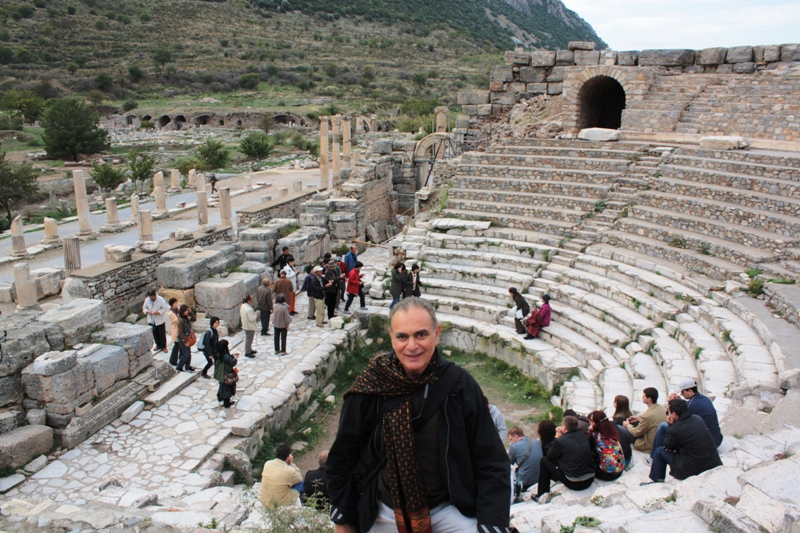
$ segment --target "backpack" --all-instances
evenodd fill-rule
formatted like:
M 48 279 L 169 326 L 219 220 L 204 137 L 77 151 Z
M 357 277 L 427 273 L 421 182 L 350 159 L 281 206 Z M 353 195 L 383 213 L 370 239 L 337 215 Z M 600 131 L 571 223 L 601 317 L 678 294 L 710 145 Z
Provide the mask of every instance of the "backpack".
M 203 334 L 197 342 L 196 346 L 198 351 L 204 351 L 206 347 L 205 344 L 207 339 L 211 332 L 210 328 Z

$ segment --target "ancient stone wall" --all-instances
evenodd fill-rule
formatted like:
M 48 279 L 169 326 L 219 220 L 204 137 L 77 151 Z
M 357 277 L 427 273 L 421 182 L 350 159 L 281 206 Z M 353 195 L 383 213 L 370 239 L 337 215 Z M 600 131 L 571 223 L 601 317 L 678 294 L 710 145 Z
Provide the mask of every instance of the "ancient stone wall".
M 363 214 L 365 226 L 393 219 L 398 209 L 396 193 L 393 188 L 395 161 L 392 156 L 385 155 L 372 158 L 367 164 L 359 164 L 352 169 L 351 178 L 341 186 L 342 192 L 345 197 L 357 200 L 362 205 L 364 210 Z
M 156 274 L 159 265 L 169 260 L 169 256 L 165 257 L 166 253 L 173 250 L 198 246 L 208 246 L 218 242 L 234 240 L 234 232 L 232 228 L 224 228 L 188 241 L 167 241 L 161 245 L 160 251 L 154 254 L 135 254 L 133 261 L 126 263 L 116 263 L 104 262 L 72 273 L 71 276 L 80 280 L 89 288 L 92 298 L 105 301 L 111 321 L 125 318 L 128 309 L 137 308 L 139 312 L 147 290 L 159 287 Z
M 300 206 L 311 199 L 321 189 L 313 189 L 299 193 L 290 194 L 285 197 L 271 200 L 267 202 L 246 207 L 237 210 L 238 221 L 242 225 L 251 225 L 255 223 L 263 223 L 268 222 L 273 219 L 286 218 L 297 218 L 301 212 Z

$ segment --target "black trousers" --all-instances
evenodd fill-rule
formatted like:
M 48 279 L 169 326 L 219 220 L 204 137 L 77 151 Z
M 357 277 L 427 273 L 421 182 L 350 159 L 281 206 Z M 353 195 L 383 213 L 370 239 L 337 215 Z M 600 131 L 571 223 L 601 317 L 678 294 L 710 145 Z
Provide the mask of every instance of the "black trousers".
M 333 292 L 325 292 L 325 302 L 327 309 L 327 316 L 330 320 L 334 315 L 338 299 L 338 290 Z
M 526 333 L 526 329 L 521 319 L 515 317 L 514 320 L 517 334 L 522 334 Z
M 171 352 L 169 363 L 177 367 L 181 353 L 180 342 L 174 342 Z
M 207 362 L 202 371 L 202 376 L 207 376 L 207 371 L 214 365 L 214 361 L 212 356 L 208 355 L 204 352 L 204 356 Z
M 165 324 L 159 325 L 151 324 L 155 344 L 158 350 L 164 350 L 166 347 L 166 337 Z
M 541 495 L 550 491 L 550 487 L 551 481 L 560 481 L 568 488 L 574 490 L 583 490 L 589 487 L 594 482 L 594 477 L 581 481 L 576 482 L 568 480 L 563 474 L 557 464 L 544 457 L 540 460 L 540 470 L 538 482 L 538 488 L 537 495 Z
M 261 330 L 260 335 L 267 335 L 269 332 L 269 323 L 271 312 L 268 310 L 261 309 Z
M 345 306 L 345 311 L 348 311 L 350 306 L 356 295 L 352 293 L 348 293 L 347 300 Z M 362 289 L 360 287 L 358 295 L 360 302 L 360 307 L 366 307 L 365 302 L 365 296 Z
M 286 352 L 287 328 L 280 328 L 274 327 L 274 346 L 276 352 Z

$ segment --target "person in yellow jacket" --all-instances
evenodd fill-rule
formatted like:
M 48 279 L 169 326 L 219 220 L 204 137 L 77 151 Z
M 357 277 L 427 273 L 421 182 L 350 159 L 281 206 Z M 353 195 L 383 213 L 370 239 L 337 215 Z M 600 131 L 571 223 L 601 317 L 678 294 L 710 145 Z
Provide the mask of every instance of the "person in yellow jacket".
M 657 403 L 658 397 L 658 391 L 652 387 L 648 387 L 643 390 L 642 400 L 649 408 L 638 417 L 633 416 L 622 423 L 629 431 L 631 435 L 635 438 L 634 449 L 646 453 L 650 453 L 660 423 L 666 421 L 666 417 L 665 408 Z
M 294 463 L 290 448 L 285 444 L 280 444 L 276 450 L 276 458 L 265 463 L 262 472 L 262 483 L 259 495 L 259 499 L 267 508 L 272 509 L 283 506 L 289 506 L 297 504 L 299 500 L 299 496 L 303 491 L 303 478 L 300 470 Z

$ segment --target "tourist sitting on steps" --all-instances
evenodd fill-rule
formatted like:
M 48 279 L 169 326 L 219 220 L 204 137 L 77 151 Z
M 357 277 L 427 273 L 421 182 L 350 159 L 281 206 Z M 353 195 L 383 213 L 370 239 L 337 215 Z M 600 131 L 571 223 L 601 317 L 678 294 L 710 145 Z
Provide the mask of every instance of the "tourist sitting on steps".
M 301 497 L 304 502 L 310 498 L 315 500 L 315 505 L 318 510 L 327 510 L 329 503 L 329 499 L 326 472 L 326 465 L 329 453 L 327 450 L 319 453 L 318 462 L 319 468 L 308 471 L 303 481 L 304 487 L 303 493 Z
M 538 337 L 540 329 L 550 325 L 551 317 L 551 308 L 549 304 L 550 296 L 546 294 L 541 297 L 543 303 L 539 309 L 534 309 L 528 318 L 525 323 L 527 332 L 525 339 L 532 339 Z
M 304 489 L 302 473 L 294 463 L 290 447 L 285 444 L 280 444 L 276 449 L 275 454 L 276 458 L 265 463 L 262 472 L 262 482 L 259 495 L 260 501 L 269 509 L 275 509 L 282 506 L 289 506 L 297 503 L 300 495 Z
M 624 455 L 615 424 L 609 420 L 603 411 L 593 411 L 589 417 L 591 421 L 590 432 L 590 438 L 594 447 L 595 455 L 597 460 L 596 467 L 596 478 L 606 481 L 613 481 L 620 477 L 624 471 L 626 464 Z
M 217 397 L 219 402 L 223 404 L 227 409 L 236 403 L 230 400 L 236 393 L 236 386 L 235 379 L 230 379 L 236 373 L 234 367 L 237 365 L 239 353 L 235 351 L 234 355 L 229 352 L 229 342 L 223 339 L 218 342 L 215 357 L 215 367 L 213 376 L 219 383 Z M 226 376 L 229 376 L 228 382 L 226 384 Z
M 632 416 L 623 423 L 635 440 L 634 449 L 641 452 L 649 454 L 651 452 L 657 431 L 660 423 L 666 421 L 665 410 L 657 403 L 658 397 L 658 391 L 652 387 L 643 389 L 642 400 L 648 408 L 644 413 L 639 416 Z
M 556 436 L 556 427 L 553 421 L 548 419 L 545 419 L 540 421 L 537 427 L 537 434 L 543 451 L 543 455 L 547 455 L 548 452 Z
M 526 328 L 524 324 L 525 317 L 530 313 L 530 307 L 527 301 L 515 287 L 512 287 L 508 289 L 511 298 L 514 302 L 516 307 L 513 311 L 514 313 L 514 321 L 517 333 L 523 335 L 527 334 Z
M 687 402 L 682 399 L 669 400 L 667 412 L 667 421 L 669 425 L 664 441 L 664 446 L 656 448 L 649 476 L 650 482 L 641 483 L 644 485 L 653 482 L 664 482 L 666 475 L 666 466 L 670 466 L 670 473 L 676 478 L 682 480 L 722 465 L 721 461 L 711 434 L 702 418 L 689 412 Z
M 632 456 L 632 447 L 636 439 L 631 434 L 627 427 L 623 425 L 625 421 L 633 415 L 629 408 L 630 402 L 626 396 L 622 395 L 617 395 L 614 399 L 614 405 L 615 411 L 613 417 L 613 421 L 617 430 L 625 459 L 626 468 L 631 464 Z
M 540 465 L 543 454 L 541 445 L 539 441 L 524 435 L 524 430 L 518 426 L 514 426 L 508 430 L 510 445 L 508 453 L 511 467 L 516 469 L 515 484 L 515 491 L 516 501 L 521 501 L 519 495 L 533 485 L 538 482 Z
M 578 429 L 578 420 L 572 416 L 566 416 L 563 421 L 563 425 L 556 430 L 556 437 L 545 456 L 541 459 L 537 494 L 534 498 L 537 502 L 541 496 L 549 492 L 551 481 L 560 481 L 568 488 L 574 490 L 583 490 L 589 487 L 594 481 L 596 468 L 589 438 Z
M 575 417 L 578 421 L 578 430 L 584 434 L 589 436 L 591 422 L 589 418 L 583 415 L 578 414 L 572 409 L 568 409 L 564 411 L 564 416 L 570 416 Z

